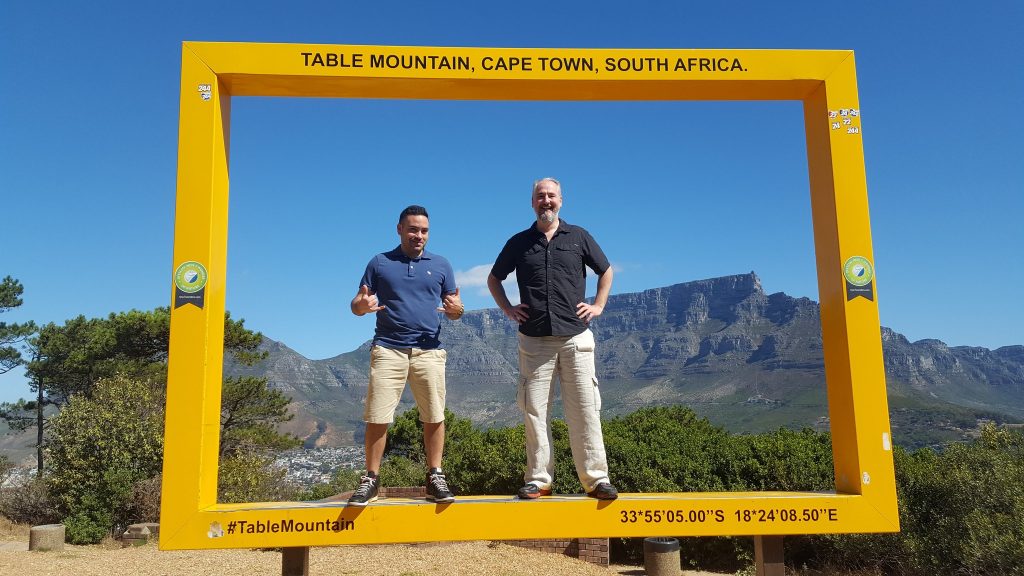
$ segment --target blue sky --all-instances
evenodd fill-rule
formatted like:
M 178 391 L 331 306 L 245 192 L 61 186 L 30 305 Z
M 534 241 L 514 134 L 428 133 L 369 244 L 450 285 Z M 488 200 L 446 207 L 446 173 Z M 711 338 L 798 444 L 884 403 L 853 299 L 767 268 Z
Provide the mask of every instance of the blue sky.
M 881 323 L 909 336 L 989 348 L 1024 343 L 1024 265 L 1023 72 L 1024 5 L 1019 2 L 781 3 L 749 2 L 515 2 L 244 3 L 244 9 L 217 2 L 99 3 L 0 2 L 0 277 L 11 274 L 25 284 L 25 305 L 0 319 L 44 323 L 170 303 L 181 41 L 185 40 L 439 46 L 651 48 L 852 49 L 856 55 Z M 369 257 L 398 244 L 394 221 L 404 205 L 424 204 L 432 214 L 429 249 L 451 259 L 469 309 L 491 307 L 482 279 L 507 236 L 529 225 L 531 180 L 550 175 L 563 180 L 565 220 L 588 227 L 617 269 L 614 294 L 723 275 L 757 271 L 765 290 L 817 299 L 801 106 L 797 102 L 612 103 L 403 101 L 237 98 L 233 99 L 228 304 L 235 318 L 314 359 L 349 351 L 372 335 L 372 318 L 354 318 L 346 309 Z M 27 394 L 22 375 L 0 375 L 0 401 Z

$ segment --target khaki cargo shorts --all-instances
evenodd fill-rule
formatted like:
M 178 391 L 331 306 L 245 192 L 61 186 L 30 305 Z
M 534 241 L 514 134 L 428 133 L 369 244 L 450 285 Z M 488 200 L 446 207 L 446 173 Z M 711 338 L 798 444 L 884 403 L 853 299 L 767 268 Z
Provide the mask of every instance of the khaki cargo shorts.
M 363 421 L 375 424 L 391 424 L 394 420 L 394 415 L 407 381 L 414 396 L 422 423 L 438 423 L 444 421 L 446 351 L 442 349 L 423 350 L 416 348 L 393 349 L 375 345 L 371 349 L 370 376 Z

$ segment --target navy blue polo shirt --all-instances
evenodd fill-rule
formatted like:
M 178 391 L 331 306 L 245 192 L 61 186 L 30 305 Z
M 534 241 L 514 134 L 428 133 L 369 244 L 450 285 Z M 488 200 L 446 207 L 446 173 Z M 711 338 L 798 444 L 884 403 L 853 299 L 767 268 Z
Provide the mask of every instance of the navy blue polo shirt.
M 520 301 L 528 306 L 528 320 L 519 325 L 519 332 L 527 336 L 575 336 L 585 331 L 588 325 L 576 315 L 576 306 L 585 299 L 585 267 L 589 267 L 600 276 L 610 268 L 609 261 L 598 244 L 584 228 L 571 225 L 560 219 L 558 228 L 550 241 L 533 225 L 509 239 L 498 256 L 490 274 L 503 281 L 514 269 L 520 293 Z
M 441 305 L 442 296 L 456 291 L 456 284 L 453 270 L 448 260 L 441 256 L 424 251 L 419 258 L 409 259 L 399 247 L 389 252 L 378 254 L 371 259 L 360 282 L 360 286 L 366 285 L 385 309 L 376 313 L 376 328 L 373 343 L 388 348 L 408 348 L 435 349 L 441 346 L 439 337 L 441 312 L 436 309 Z

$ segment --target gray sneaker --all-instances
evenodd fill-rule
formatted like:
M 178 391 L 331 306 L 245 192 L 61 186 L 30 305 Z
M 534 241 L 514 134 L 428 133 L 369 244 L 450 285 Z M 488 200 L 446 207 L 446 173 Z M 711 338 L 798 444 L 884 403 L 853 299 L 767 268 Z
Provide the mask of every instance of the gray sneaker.
M 378 499 L 378 494 L 379 480 L 376 474 L 368 471 L 367 475 L 361 477 L 360 484 L 348 501 L 348 505 L 362 507 Z
M 527 483 L 526 485 L 519 489 L 517 495 L 519 499 L 536 499 L 542 496 L 549 496 L 552 492 L 551 488 L 542 488 L 533 483 Z
M 618 498 L 618 493 L 615 487 L 609 482 L 599 482 L 592 491 L 586 494 L 590 497 L 601 500 L 614 500 Z
M 455 496 L 448 485 L 444 474 L 440 468 L 434 468 L 428 473 L 426 487 L 427 494 L 426 499 L 438 503 L 448 503 L 455 501 Z

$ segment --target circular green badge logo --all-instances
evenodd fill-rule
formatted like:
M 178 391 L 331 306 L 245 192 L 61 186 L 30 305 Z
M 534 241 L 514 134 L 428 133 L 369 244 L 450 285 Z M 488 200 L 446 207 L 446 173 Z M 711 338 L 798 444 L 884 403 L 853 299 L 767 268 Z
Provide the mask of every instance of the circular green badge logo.
M 843 270 L 844 277 L 851 285 L 858 286 L 867 286 L 873 279 L 873 268 L 870 262 L 866 258 L 858 256 L 855 256 L 848 259 L 844 265 Z
M 208 276 L 206 268 L 200 263 L 193 261 L 189 261 L 181 264 L 176 270 L 174 276 L 174 281 L 177 288 L 182 291 L 188 293 L 194 293 L 203 289 L 207 282 Z

